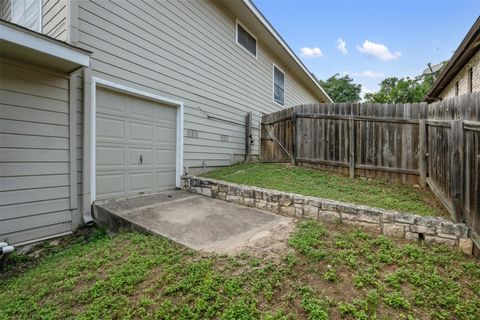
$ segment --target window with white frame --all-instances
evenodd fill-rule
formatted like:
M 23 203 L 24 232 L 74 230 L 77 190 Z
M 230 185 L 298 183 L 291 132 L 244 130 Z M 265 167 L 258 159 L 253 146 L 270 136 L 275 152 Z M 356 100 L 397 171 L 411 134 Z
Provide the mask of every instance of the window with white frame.
M 273 98 L 274 102 L 275 102 L 283 106 L 284 106 L 285 92 L 285 77 L 284 72 L 275 65 L 273 67 Z
M 237 20 L 236 27 L 236 41 L 239 46 L 240 46 L 256 58 L 257 56 L 257 39 L 238 21 Z
M 34 31 L 41 32 L 42 27 L 42 0 L 11 0 L 11 22 L 18 24 Z

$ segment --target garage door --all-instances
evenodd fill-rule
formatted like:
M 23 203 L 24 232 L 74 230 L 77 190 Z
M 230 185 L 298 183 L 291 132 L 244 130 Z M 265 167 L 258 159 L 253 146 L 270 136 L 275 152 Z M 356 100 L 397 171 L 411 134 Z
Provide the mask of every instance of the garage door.
M 166 190 L 175 188 L 176 158 L 176 108 L 171 106 L 98 87 L 96 95 L 96 199 L 105 199 Z

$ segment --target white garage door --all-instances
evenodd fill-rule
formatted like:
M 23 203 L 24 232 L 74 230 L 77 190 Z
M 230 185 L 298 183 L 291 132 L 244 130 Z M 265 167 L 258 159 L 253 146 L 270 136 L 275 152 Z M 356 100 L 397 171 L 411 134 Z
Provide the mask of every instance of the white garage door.
M 104 199 L 166 190 L 175 188 L 176 158 L 176 108 L 171 106 L 98 87 L 96 95 L 96 199 Z

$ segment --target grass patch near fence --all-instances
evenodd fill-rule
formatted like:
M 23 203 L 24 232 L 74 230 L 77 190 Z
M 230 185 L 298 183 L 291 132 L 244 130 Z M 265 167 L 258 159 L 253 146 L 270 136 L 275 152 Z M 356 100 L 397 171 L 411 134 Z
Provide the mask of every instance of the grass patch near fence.
M 314 169 L 283 164 L 253 163 L 242 163 L 203 174 L 206 177 L 241 184 L 248 185 L 311 196 L 387 209 L 413 213 L 421 215 L 449 217 L 447 213 L 429 190 L 416 188 L 414 186 L 389 183 L 384 181 L 361 178 L 352 179 L 329 172 Z
M 135 233 L 121 233 L 115 236 L 98 236 L 89 241 L 78 239 L 65 246 L 50 251 L 29 269 L 0 281 L 0 319 L 211 319 L 321 319 L 477 319 L 480 312 L 480 265 L 479 261 L 442 246 L 427 247 L 419 243 L 408 243 L 340 224 L 327 225 L 311 221 L 301 223 L 289 240 L 289 249 L 276 259 L 241 254 L 234 257 L 200 253 L 183 248 L 160 237 Z M 9 268 L 13 268 L 24 259 L 16 255 Z

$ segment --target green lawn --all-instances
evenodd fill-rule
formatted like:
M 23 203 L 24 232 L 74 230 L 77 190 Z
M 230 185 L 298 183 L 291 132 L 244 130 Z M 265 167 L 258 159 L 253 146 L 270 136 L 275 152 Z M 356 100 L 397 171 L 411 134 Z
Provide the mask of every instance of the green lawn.
M 6 271 L 10 278 L 0 277 L 0 319 L 165 319 L 455 319 L 477 319 L 480 312 L 480 263 L 442 246 L 427 247 L 418 243 L 407 243 L 339 224 L 328 226 L 311 221 L 301 223 L 289 240 L 289 249 L 276 259 L 241 254 L 234 257 L 198 253 L 178 246 L 160 237 L 133 233 L 121 233 L 112 237 L 100 234 L 88 242 L 77 236 L 71 237 L 69 243 L 53 248 L 46 248 L 47 255 L 28 268 L 24 265 L 32 264 L 29 258 L 16 255 Z M 16 272 L 19 267 L 24 271 Z
M 238 164 L 207 173 L 205 177 L 242 184 L 312 196 L 394 210 L 413 213 L 421 215 L 440 216 L 448 217 L 447 213 L 429 190 L 416 188 L 412 186 L 395 184 L 383 181 L 360 178 L 352 179 L 324 171 L 301 167 L 282 164 L 250 163 L 246 164 Z

